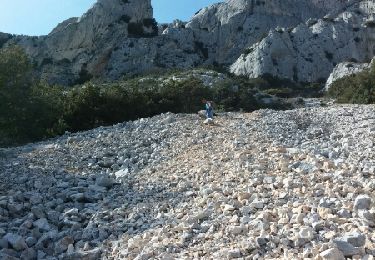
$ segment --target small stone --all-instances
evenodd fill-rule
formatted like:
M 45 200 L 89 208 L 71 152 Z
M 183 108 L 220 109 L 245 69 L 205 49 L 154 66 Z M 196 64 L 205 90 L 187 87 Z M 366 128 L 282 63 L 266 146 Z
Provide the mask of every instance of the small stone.
M 71 254 L 74 253 L 74 248 L 73 244 L 70 244 L 68 245 L 67 254 Z
M 91 248 L 89 243 L 87 242 L 85 242 L 83 248 L 84 252 L 85 251 L 91 250 L 89 249 Z
M 255 208 L 258 209 L 263 209 L 264 205 L 264 203 L 260 201 L 255 201 L 251 203 L 250 206 Z
M 29 246 L 27 247 L 31 247 L 37 243 L 37 240 L 33 237 L 27 237 L 29 238 L 25 238 L 27 239 L 25 240 L 27 245 Z
M 38 250 L 37 253 L 37 259 L 44 259 L 46 255 L 46 253 L 42 252 L 44 251 Z
M 251 194 L 247 192 L 243 192 L 238 195 L 238 200 L 240 201 L 249 199 L 251 196 Z
M 31 204 L 36 205 L 41 203 L 43 199 L 43 198 L 38 192 L 37 194 L 33 194 L 30 198 L 29 200 Z
M 45 218 L 40 218 L 42 219 L 38 219 L 38 220 L 33 222 L 34 227 L 40 228 L 38 229 L 43 232 L 47 232 L 50 231 L 51 228 L 49 224 L 47 219 Z
M 74 243 L 74 241 L 72 237 L 66 236 L 57 242 L 55 246 L 55 251 L 58 255 L 59 254 L 66 252 L 69 246 L 69 245 Z
M 261 237 L 257 237 L 255 240 L 257 246 L 261 248 L 262 247 L 266 245 L 268 243 L 269 239 L 267 238 Z
M 226 204 L 226 206 L 225 204 L 222 208 L 223 212 L 230 212 L 235 210 L 235 207 L 231 205 Z
M 231 249 L 233 250 L 229 250 L 228 253 L 228 258 L 230 259 L 239 258 L 241 257 L 241 253 L 240 249 Z
M 113 179 L 109 178 L 111 177 L 105 176 L 101 176 L 97 177 L 96 181 L 96 185 L 107 188 L 111 188 L 112 187 L 114 183 Z
M 232 226 L 230 227 L 229 228 L 229 232 L 234 235 L 236 235 L 241 234 L 244 230 L 245 229 L 241 226 Z
M 298 234 L 299 234 L 299 237 L 304 239 L 308 241 L 310 241 L 314 238 L 313 229 L 309 227 L 305 227 L 301 228 L 301 229 Z
M 344 236 L 342 239 L 342 240 L 347 242 L 354 246 L 355 247 L 360 247 L 364 246 L 366 241 L 366 237 L 363 235 L 357 232 L 355 232 Z
M 200 211 L 195 217 L 196 220 L 201 220 L 205 219 L 209 216 L 209 212 L 207 211 Z
M 345 260 L 345 258 L 341 251 L 340 251 L 336 248 L 333 248 L 326 250 L 320 253 L 319 256 L 324 260 Z
M 27 248 L 27 245 L 24 239 L 20 236 L 16 234 L 10 233 L 9 233 L 5 235 L 3 239 L 5 239 L 12 247 L 14 249 L 18 251 L 21 251 Z
M 37 258 L 37 254 L 35 250 L 33 248 L 29 248 L 25 250 L 22 253 L 20 258 L 23 259 L 35 259 Z
M 9 213 L 13 215 L 16 215 L 22 212 L 23 208 L 23 204 L 8 204 L 7 208 L 8 208 Z
M 357 210 L 369 210 L 371 205 L 371 198 L 367 195 L 359 195 L 355 200 L 354 205 L 354 209 Z
M 367 210 L 359 210 L 358 213 L 359 218 L 363 219 L 366 222 L 370 222 L 368 223 L 372 226 L 375 226 L 375 213 L 373 213 Z
M 16 250 L 10 249 L 3 249 L 1 250 L 0 251 L 0 259 L 3 260 L 20 260 L 20 253 L 15 251 Z
M 0 239 L 0 249 L 3 249 L 6 248 L 4 249 L 8 248 L 8 241 L 4 239 Z
M 41 219 L 39 218 L 44 218 L 45 216 L 44 212 L 42 207 L 36 206 L 35 206 L 31 208 L 31 212 L 35 215 L 36 218 Z
M 360 249 L 355 247 L 351 244 L 345 241 L 340 240 L 336 239 L 335 238 L 334 242 L 339 250 L 340 250 L 345 257 L 350 256 L 350 257 L 354 255 L 361 254 L 361 250 Z
M 328 219 L 329 215 L 332 214 L 332 210 L 329 208 L 322 207 L 318 207 L 318 212 L 319 216 L 323 219 Z
M 349 210 L 345 209 L 342 209 L 338 211 L 337 214 L 339 217 L 344 218 L 351 218 L 352 216 L 352 215 Z
M 128 168 L 120 170 L 116 172 L 115 173 L 115 177 L 118 179 L 124 178 L 128 176 L 129 176 L 129 172 Z

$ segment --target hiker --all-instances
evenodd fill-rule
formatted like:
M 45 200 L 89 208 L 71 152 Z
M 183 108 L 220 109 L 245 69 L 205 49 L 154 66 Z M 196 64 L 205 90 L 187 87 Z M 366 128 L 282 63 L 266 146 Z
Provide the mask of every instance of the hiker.
M 205 104 L 205 108 L 206 114 L 207 119 L 212 120 L 213 120 L 213 110 L 212 101 L 208 101 L 205 99 L 203 99 L 202 102 L 203 103 Z

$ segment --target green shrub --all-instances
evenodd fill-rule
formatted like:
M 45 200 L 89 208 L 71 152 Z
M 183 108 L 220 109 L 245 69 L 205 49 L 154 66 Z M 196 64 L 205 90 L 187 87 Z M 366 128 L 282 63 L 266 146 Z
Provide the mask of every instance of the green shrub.
M 194 113 L 204 108 L 201 102 L 203 98 L 213 100 L 215 104 L 215 110 L 228 111 L 243 111 L 248 112 L 261 108 L 285 109 L 284 104 L 260 104 L 255 95 L 260 92 L 281 96 L 292 96 L 305 91 L 315 91 L 315 87 L 307 88 L 302 85 L 294 84 L 287 80 L 279 79 L 269 76 L 264 78 L 252 79 L 227 75 L 226 79 L 218 82 L 209 87 L 203 85 L 201 81 L 195 77 L 189 77 L 190 72 L 175 70 L 162 74 L 160 72 L 137 78 L 128 78 L 117 82 L 96 84 L 90 81 L 72 88 L 66 88 L 55 86 L 50 86 L 34 79 L 30 63 L 26 55 L 20 47 L 12 47 L 0 51 L 0 145 L 11 145 L 43 139 L 61 134 L 68 130 L 72 132 L 86 130 L 101 126 L 110 125 L 143 117 L 148 117 L 167 112 L 180 113 Z M 83 82 L 90 79 L 83 65 L 81 76 Z M 181 79 L 174 80 L 174 76 Z
M 14 46 L 0 50 L 0 144 L 5 145 L 11 143 L 21 143 L 55 135 L 59 133 L 59 128 L 57 119 L 59 116 L 60 102 L 56 95 L 61 93 L 54 88 L 37 82 L 33 79 L 30 63 L 26 55 L 20 47 Z
M 370 104 L 375 103 L 375 65 L 370 69 L 357 74 L 352 75 L 339 79 L 332 84 L 327 94 L 328 96 L 336 99 L 338 103 L 347 103 L 366 104 Z

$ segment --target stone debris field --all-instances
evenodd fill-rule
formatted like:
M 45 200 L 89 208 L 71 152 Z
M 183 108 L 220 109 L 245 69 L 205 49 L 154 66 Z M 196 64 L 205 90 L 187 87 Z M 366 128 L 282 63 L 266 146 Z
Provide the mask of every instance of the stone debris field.
M 198 115 L 182 115 L 168 114 L 64 136 L 36 144 L 0 150 L 0 259 L 243 259 L 375 259 L 375 106 L 334 105 L 321 108 L 314 107 L 287 111 L 260 110 L 249 114 L 237 113 L 222 113 L 215 118 L 215 125 L 205 125 Z

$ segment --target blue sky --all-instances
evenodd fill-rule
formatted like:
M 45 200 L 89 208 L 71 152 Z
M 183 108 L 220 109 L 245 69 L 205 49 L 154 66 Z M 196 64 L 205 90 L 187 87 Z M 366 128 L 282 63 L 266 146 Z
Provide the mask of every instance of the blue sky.
M 68 18 L 82 15 L 82 14 L 97 1 L 94 0 L 0 0 L 0 32 L 4 32 L 16 34 L 35 35 L 43 35 L 47 34 L 60 22 Z M 176 18 L 187 21 L 197 11 L 201 8 L 217 2 L 223 2 L 219 0 L 153 0 L 154 16 L 158 22 L 170 22 Z

